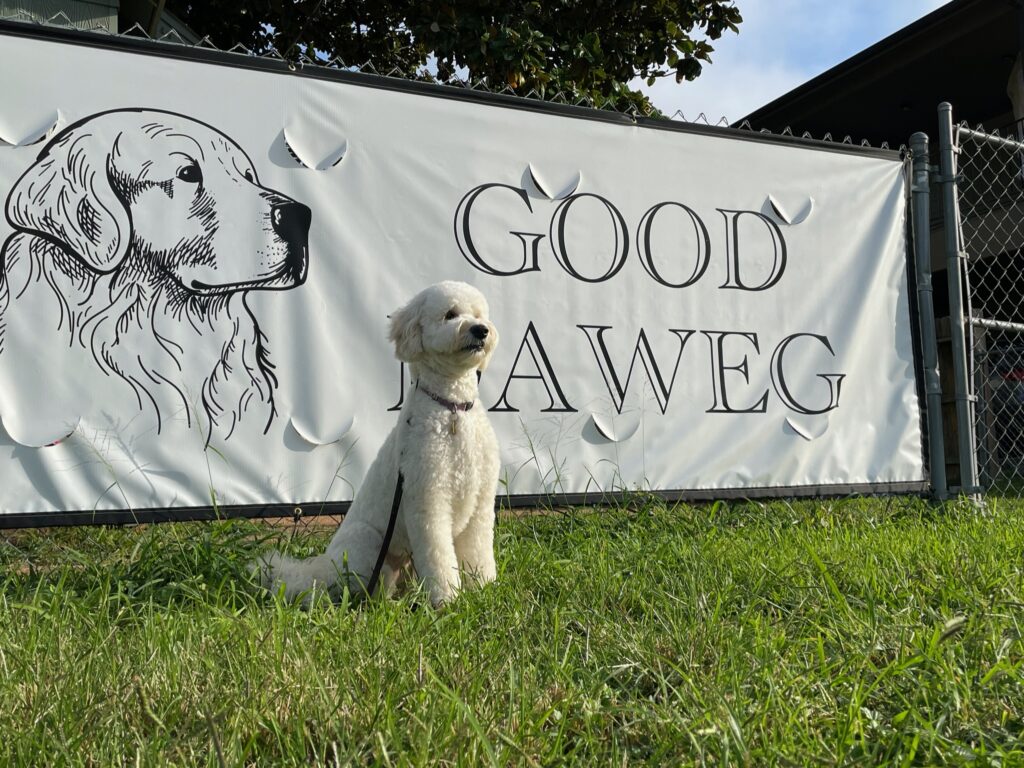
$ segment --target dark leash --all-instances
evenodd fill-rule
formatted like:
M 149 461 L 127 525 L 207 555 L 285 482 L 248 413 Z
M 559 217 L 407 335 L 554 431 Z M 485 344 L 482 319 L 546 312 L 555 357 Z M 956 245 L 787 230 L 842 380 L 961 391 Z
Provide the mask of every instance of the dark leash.
M 373 595 L 378 583 L 380 574 L 389 549 L 397 519 L 397 515 L 402 499 L 404 478 L 399 468 L 389 521 L 376 562 L 367 584 L 366 592 L 368 597 Z M 448 408 L 454 413 L 458 411 L 467 411 L 472 408 L 473 403 L 463 404 L 454 404 L 440 398 L 427 390 L 420 388 L 417 380 L 416 387 L 436 401 Z M 477 380 L 479 384 L 481 371 L 477 370 Z M 400 452 L 399 465 L 401 460 Z
M 377 585 L 382 567 L 389 549 L 397 518 L 397 513 L 402 499 L 404 478 L 400 470 L 399 470 L 388 524 L 379 554 L 367 585 L 367 597 L 372 596 Z

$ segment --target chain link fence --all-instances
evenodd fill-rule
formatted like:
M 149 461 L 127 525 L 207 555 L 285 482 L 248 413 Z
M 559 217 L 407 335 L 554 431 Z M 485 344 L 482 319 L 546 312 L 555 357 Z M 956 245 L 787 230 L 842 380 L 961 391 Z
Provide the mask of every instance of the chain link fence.
M 919 317 L 924 345 L 924 383 L 931 472 L 936 494 L 992 492 L 1017 493 L 1024 489 L 1024 123 L 998 133 L 953 124 L 950 105 L 942 105 L 938 146 L 914 148 L 915 248 L 924 240 L 934 240 L 934 264 L 926 246 L 917 255 Z M 233 56 L 275 60 L 293 70 L 330 69 L 376 77 L 409 79 L 398 69 L 384 71 L 370 62 L 355 63 L 311 57 L 302 52 L 289 58 L 274 50 L 257 53 L 238 44 L 227 50 L 215 47 L 209 39 L 185 39 L 173 28 L 154 38 L 138 25 L 118 34 L 101 25 L 87 29 L 85 33 L 143 41 L 147 45 L 174 50 L 212 51 Z M 724 118 L 712 122 L 703 113 L 691 119 L 679 112 L 672 115 L 632 107 L 626 112 L 557 92 L 517 93 L 503 84 L 496 87 L 483 80 L 467 79 L 434 83 L 438 88 L 460 88 L 616 113 L 636 122 L 661 120 L 755 131 L 749 123 L 731 126 Z M 82 32 L 84 27 L 62 13 L 44 19 L 22 11 L 0 14 L 0 21 Z M 332 510 L 296 507 L 293 513 L 279 519 L 297 531 L 338 521 Z M 857 143 L 850 137 L 814 136 L 786 129 L 778 133 L 797 142 Z M 423 71 L 415 79 L 432 83 L 429 71 Z M 933 309 L 932 269 L 936 283 Z M 946 244 L 938 246 L 943 228 Z
M 919 150 L 914 149 L 914 196 L 915 234 L 915 241 L 930 240 L 936 257 L 933 264 L 927 248 L 917 256 L 919 316 L 924 344 L 924 384 L 931 473 L 937 495 L 986 492 L 1017 493 L 1024 489 L 1024 123 L 998 133 L 953 124 L 950 105 L 942 105 L 939 138 L 930 154 L 925 144 L 923 164 L 918 168 Z M 330 69 L 376 77 L 409 79 L 399 70 L 384 71 L 370 62 L 355 63 L 311 57 L 302 52 L 288 59 L 275 50 L 257 53 L 240 45 L 224 50 L 207 39 L 185 39 L 173 29 L 154 37 L 137 25 L 119 34 L 99 25 L 83 33 L 137 40 L 156 49 L 210 51 L 230 56 L 275 60 L 293 70 Z M 467 79 L 434 84 L 439 88 L 458 88 L 617 113 L 632 121 L 670 121 L 754 131 L 749 123 L 731 126 L 724 118 L 712 122 L 703 113 L 691 119 L 679 112 L 672 115 L 633 108 L 624 113 L 558 92 L 517 93 L 503 84 L 496 87 L 483 80 Z M 336 510 L 310 506 L 283 512 L 279 522 L 297 533 L 338 522 Z M 23 12 L 0 13 L 0 21 L 83 32 L 83 27 L 62 13 L 44 19 Z M 778 133 L 796 142 L 857 144 L 850 136 L 814 136 L 786 129 Z M 431 83 L 430 73 L 424 70 L 415 79 Z M 932 303 L 932 268 L 936 283 L 934 309 Z M 938 245 L 943 227 L 947 238 L 943 247 Z M 929 265 L 922 277 L 923 262 Z
M 558 91 L 516 92 L 503 83 L 496 84 L 469 77 L 436 82 L 426 69 L 412 78 L 405 72 L 369 62 L 353 62 L 309 56 L 303 51 L 281 52 L 274 50 L 256 52 L 240 44 L 229 48 L 218 47 L 207 38 L 184 37 L 174 28 L 152 35 L 137 24 L 119 33 L 111 26 L 73 19 L 62 11 L 44 18 L 23 10 L 9 11 L 0 8 L 0 23 L 53 30 L 55 35 L 113 38 L 150 53 L 172 57 L 211 55 L 219 61 L 244 63 L 255 58 L 275 63 L 297 74 L 330 71 L 372 78 L 415 80 L 439 89 L 462 89 L 589 110 L 599 110 L 639 124 L 658 122 L 685 123 L 730 131 L 769 134 L 773 131 L 756 129 L 747 122 L 732 126 L 726 118 L 710 119 L 703 113 L 689 117 L 678 111 L 671 115 L 635 105 L 624 111 L 608 103 L 599 104 Z M 292 508 L 282 504 L 272 509 L 242 509 L 220 508 L 214 503 L 207 518 L 261 517 L 297 536 L 316 532 L 320 527 L 337 525 L 343 513 L 343 506 L 336 504 L 306 504 Z M 791 140 L 794 145 L 839 144 L 872 147 L 868 141 L 856 141 L 849 135 L 827 133 L 820 137 L 786 128 L 774 134 Z M 889 145 L 883 142 L 877 149 L 889 149 Z
M 1018 126 L 1007 132 L 989 132 L 960 125 L 953 130 L 954 175 L 945 181 L 955 186 L 955 210 L 946 212 L 947 222 L 957 225 L 966 345 L 967 379 L 973 431 L 977 483 L 986 491 L 1002 493 L 1015 492 L 1024 487 L 1024 146 Z

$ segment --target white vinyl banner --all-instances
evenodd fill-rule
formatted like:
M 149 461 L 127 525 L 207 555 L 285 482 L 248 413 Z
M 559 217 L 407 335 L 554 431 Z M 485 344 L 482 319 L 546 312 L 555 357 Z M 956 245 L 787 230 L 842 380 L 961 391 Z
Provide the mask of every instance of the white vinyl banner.
M 0 185 L 6 209 L 0 228 L 0 515 L 167 509 L 253 504 L 252 510 L 350 500 L 394 421 L 410 381 L 386 340 L 388 314 L 425 286 L 447 278 L 469 282 L 485 293 L 502 341 L 481 382 L 481 397 L 503 446 L 500 495 L 589 494 L 645 489 L 694 497 L 920 489 L 925 478 L 905 254 L 905 176 L 896 153 L 810 146 L 736 131 L 669 129 L 533 103 L 320 71 L 294 73 L 250 58 L 210 55 L 209 60 L 144 54 L 121 42 L 51 39 L 7 27 L 0 44 Z

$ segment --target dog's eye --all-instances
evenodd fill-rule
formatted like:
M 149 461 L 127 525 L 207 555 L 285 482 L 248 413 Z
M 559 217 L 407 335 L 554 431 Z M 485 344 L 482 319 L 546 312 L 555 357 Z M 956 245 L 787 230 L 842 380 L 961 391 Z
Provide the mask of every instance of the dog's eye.
M 176 175 L 178 179 L 190 183 L 200 183 L 202 180 L 202 174 L 198 165 L 194 163 L 180 168 Z
M 250 170 L 245 170 L 243 173 L 244 178 L 248 181 L 254 183 L 255 180 L 253 172 Z
M 456 309 L 450 309 L 446 314 L 444 318 L 446 320 L 451 320 L 456 318 L 459 314 Z

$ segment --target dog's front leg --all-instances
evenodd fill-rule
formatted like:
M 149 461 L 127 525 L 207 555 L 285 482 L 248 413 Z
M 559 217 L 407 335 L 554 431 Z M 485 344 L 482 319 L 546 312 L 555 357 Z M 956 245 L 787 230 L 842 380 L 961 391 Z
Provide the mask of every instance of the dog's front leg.
M 495 517 L 493 492 L 482 493 L 476 505 L 474 513 L 470 518 L 465 529 L 455 538 L 455 548 L 459 566 L 462 572 L 475 579 L 480 584 L 490 583 L 496 579 L 496 567 L 494 551 L 493 536 Z
M 459 571 L 452 532 L 451 504 L 438 492 L 421 492 L 407 495 L 403 505 L 410 546 L 417 575 L 427 587 L 432 605 L 436 607 L 451 601 L 460 589 Z

